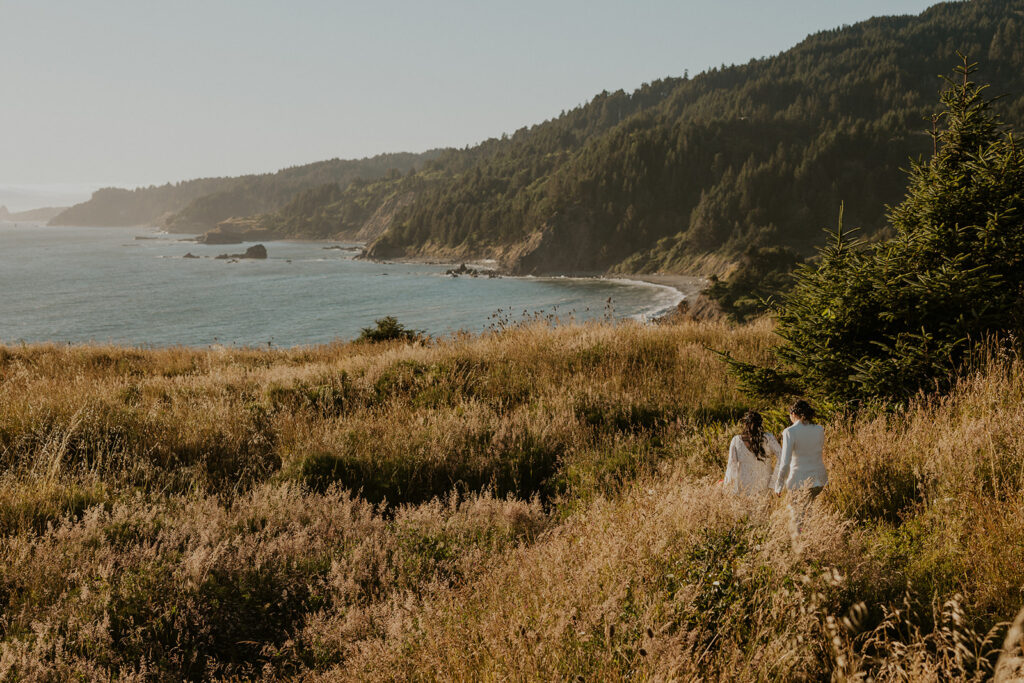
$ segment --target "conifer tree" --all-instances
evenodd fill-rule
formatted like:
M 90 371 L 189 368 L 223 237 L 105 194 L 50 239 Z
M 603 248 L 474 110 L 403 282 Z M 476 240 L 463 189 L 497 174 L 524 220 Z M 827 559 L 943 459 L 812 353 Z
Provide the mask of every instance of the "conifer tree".
M 977 67 L 965 58 L 956 71 L 960 80 L 950 82 L 940 98 L 945 110 L 935 117 L 935 153 L 927 163 L 912 163 L 904 202 L 889 210 L 888 219 L 897 236 L 872 248 L 851 240 L 839 225 L 817 264 L 804 266 L 797 273 L 797 284 L 780 309 L 778 333 L 785 340 L 778 353 L 805 385 L 843 402 L 873 398 L 902 399 L 921 390 L 944 390 L 977 345 L 1024 328 L 1024 154 L 1009 131 L 1003 130 L 982 87 L 970 80 Z

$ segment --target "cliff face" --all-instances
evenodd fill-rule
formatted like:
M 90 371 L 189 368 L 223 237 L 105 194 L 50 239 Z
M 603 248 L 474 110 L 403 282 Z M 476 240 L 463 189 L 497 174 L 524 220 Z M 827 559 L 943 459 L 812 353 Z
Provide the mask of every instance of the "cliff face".
M 346 235 L 343 238 L 352 239 L 356 241 L 369 243 L 381 237 L 391 226 L 397 214 L 410 206 L 414 202 L 416 195 L 412 192 L 405 192 L 391 197 L 383 202 L 366 221 L 359 230 L 350 236 Z
M 156 187 L 139 188 L 132 190 L 117 188 L 104 188 L 96 191 L 88 201 L 70 207 L 51 219 L 50 225 L 77 226 L 96 226 L 123 227 L 148 225 L 153 226 L 161 225 L 169 216 L 198 197 L 211 192 L 219 191 L 229 179 L 214 178 L 196 180 Z
M 358 217 L 349 212 L 342 216 L 320 216 L 316 225 L 283 218 L 280 214 L 265 214 L 247 217 L 235 217 L 219 222 L 215 228 L 204 233 L 198 240 L 210 244 L 234 244 L 245 242 L 293 238 L 300 239 L 323 239 L 362 242 L 372 242 L 388 231 L 397 215 L 414 201 L 415 193 L 409 192 L 386 197 L 375 209 L 371 204 L 358 212 Z
M 546 224 L 523 240 L 505 251 L 500 258 L 504 269 L 511 273 L 519 275 L 573 274 L 587 274 L 603 272 L 621 259 L 623 255 L 614 253 L 609 245 L 598 237 L 582 215 L 560 217 L 556 225 Z
M 373 259 L 386 259 L 403 258 L 448 261 L 460 261 L 490 259 L 497 261 L 502 271 L 515 275 L 592 275 L 605 272 L 622 258 L 611 246 L 596 237 L 582 215 L 562 219 L 558 225 L 546 224 L 531 232 L 524 238 L 514 243 L 502 245 L 478 245 L 471 242 L 453 246 L 433 241 L 418 245 L 396 244 L 389 233 L 384 232 L 367 248 L 366 257 Z

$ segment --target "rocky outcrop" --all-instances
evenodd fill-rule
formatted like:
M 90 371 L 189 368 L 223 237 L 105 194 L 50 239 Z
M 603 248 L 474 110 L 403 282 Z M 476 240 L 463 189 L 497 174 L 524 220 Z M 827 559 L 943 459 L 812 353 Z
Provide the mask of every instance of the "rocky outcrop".
M 514 275 L 547 275 L 551 274 L 590 275 L 602 273 L 625 256 L 620 247 L 606 240 L 599 239 L 592 228 L 592 219 L 585 211 L 570 211 L 556 217 L 552 223 L 543 225 L 525 240 L 514 246 L 500 259 L 504 268 Z
M 354 241 L 365 242 L 370 242 L 377 239 L 386 232 L 399 212 L 411 205 L 417 195 L 413 192 L 407 192 L 392 196 L 383 202 L 365 222 L 359 230 L 353 237 Z
M 670 324 L 686 321 L 721 321 L 725 319 L 725 315 L 718 304 L 703 294 L 698 294 L 680 301 L 676 308 L 657 319 L 659 323 Z
M 267 251 L 264 245 L 258 244 L 248 248 L 244 253 L 238 254 L 222 254 L 215 257 L 217 259 L 267 259 Z
M 447 270 L 445 274 L 451 277 L 467 276 L 472 278 L 481 277 L 495 278 L 500 276 L 495 271 L 486 269 L 479 269 L 467 266 L 464 262 L 457 267 Z
M 407 259 L 455 262 L 491 259 L 498 261 L 500 272 L 515 275 L 562 275 L 593 276 L 605 273 L 608 268 L 623 258 L 613 245 L 599 243 L 584 216 L 566 216 L 560 218 L 558 225 L 544 224 L 514 244 L 474 248 L 463 245 L 456 247 L 440 246 L 431 242 L 416 246 L 399 244 L 386 232 L 368 246 L 364 256 L 371 260 Z

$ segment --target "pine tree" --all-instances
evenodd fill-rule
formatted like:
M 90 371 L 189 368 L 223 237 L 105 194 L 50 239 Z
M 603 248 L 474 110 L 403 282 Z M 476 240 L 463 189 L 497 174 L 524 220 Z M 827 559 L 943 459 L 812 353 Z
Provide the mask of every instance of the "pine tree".
M 871 248 L 850 239 L 841 226 L 821 253 L 820 262 L 799 269 L 796 286 L 780 310 L 778 332 L 785 342 L 777 353 L 804 383 L 839 401 L 858 401 L 871 398 L 902 399 L 922 390 L 944 390 L 978 345 L 1024 329 L 1024 155 L 1010 132 L 1002 129 L 984 90 L 970 79 L 977 67 L 965 58 L 956 71 L 961 79 L 950 84 L 940 97 L 945 109 L 935 119 L 935 151 L 929 162 L 911 164 L 906 199 L 887 214 L 897 237 Z

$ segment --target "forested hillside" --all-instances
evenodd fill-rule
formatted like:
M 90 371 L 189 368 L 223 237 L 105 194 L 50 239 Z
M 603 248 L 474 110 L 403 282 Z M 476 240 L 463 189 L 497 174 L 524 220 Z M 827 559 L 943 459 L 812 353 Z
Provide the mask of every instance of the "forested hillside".
M 901 200 L 908 160 L 930 153 L 936 97 L 961 52 L 982 64 L 979 78 L 1008 96 L 997 104 L 1005 122 L 1024 124 L 1024 0 L 977 0 L 936 5 L 919 16 L 885 17 L 815 34 L 784 53 L 738 66 L 717 68 L 696 76 L 653 81 L 632 92 L 601 93 L 589 102 L 546 122 L 465 149 L 381 156 L 357 161 L 328 161 L 257 176 L 205 179 L 132 191 L 106 189 L 60 215 L 54 223 L 122 225 L 159 223 L 177 231 L 202 232 L 231 217 L 234 231 L 257 226 L 269 236 L 365 239 L 370 257 L 497 258 L 508 271 L 519 273 L 717 271 L 752 247 L 785 246 L 807 256 L 822 240 L 844 201 L 847 226 L 861 226 L 868 237 L 886 233 L 885 207 Z
M 163 218 L 184 207 L 191 201 L 208 193 L 222 190 L 232 182 L 231 178 L 204 178 L 156 186 L 142 187 L 131 190 L 111 187 L 95 191 L 88 201 L 72 206 L 50 220 L 50 225 L 107 226 L 126 226 L 156 224 Z
M 31 222 L 42 221 L 46 221 L 63 211 L 65 207 L 44 207 L 22 211 L 10 212 L 5 205 L 0 205 L 0 221 L 27 221 Z
M 564 157 L 644 108 L 662 102 L 675 85 L 670 80 L 645 86 L 631 95 L 602 93 L 586 106 L 564 113 L 556 120 L 517 131 L 511 138 L 491 139 L 473 147 L 444 150 L 417 172 L 403 176 L 392 172 L 378 182 L 330 183 L 304 191 L 278 210 L 250 218 L 242 224 L 269 230 L 280 236 L 316 238 L 376 236 L 391 227 L 396 219 L 406 220 L 414 205 L 420 211 L 435 193 L 453 192 L 447 214 L 437 214 L 438 228 L 445 239 L 449 224 L 454 230 L 464 221 L 476 226 L 481 211 L 502 211 L 499 199 L 487 194 L 481 186 L 492 183 L 490 168 L 510 169 L 506 190 L 519 190 L 556 169 Z M 494 235 L 482 224 L 479 229 L 488 233 L 495 243 L 514 243 L 520 233 L 514 229 Z M 513 226 L 516 218 L 506 215 L 505 222 Z M 476 235 L 468 239 L 468 245 L 475 245 Z M 479 252 L 471 248 L 467 251 L 472 255 Z
M 359 178 L 346 186 L 336 183 L 328 183 L 299 193 L 277 211 L 252 218 L 247 221 L 252 226 L 270 230 L 279 236 L 324 239 L 339 237 L 353 239 L 370 240 L 380 236 L 393 215 L 410 204 L 416 195 L 424 190 L 429 184 L 438 182 L 442 175 L 436 171 L 416 173 L 406 177 L 394 169 L 380 179 L 368 181 Z
M 429 167 L 446 177 L 425 187 L 370 250 L 371 256 L 492 256 L 516 272 L 688 270 L 709 254 L 736 256 L 751 244 L 792 246 L 805 254 L 823 239 L 822 227 L 834 224 L 840 203 L 845 201 L 847 225 L 862 226 L 869 235 L 885 230 L 884 207 L 901 199 L 908 160 L 932 151 L 931 120 L 942 75 L 952 72 L 958 50 L 982 62 L 980 78 L 1011 94 L 999 104 L 1006 122 L 1024 122 L 1024 3 L 1020 0 L 980 0 L 937 5 L 917 17 L 886 17 L 815 34 L 784 54 L 738 66 L 712 70 L 696 77 L 658 81 L 631 93 L 602 93 L 586 105 L 552 120 L 473 149 L 446 153 Z
M 369 180 L 379 178 L 394 170 L 404 173 L 439 155 L 436 150 L 418 154 L 404 153 L 379 155 L 359 160 L 335 159 L 287 168 L 274 173 L 224 178 L 206 178 L 133 189 L 105 188 L 95 192 L 90 200 L 67 209 L 50 222 L 55 225 L 108 226 L 161 225 L 178 232 L 205 232 L 227 218 L 272 211 L 285 204 L 298 192 L 327 183 L 335 183 L 346 186 L 357 178 Z

